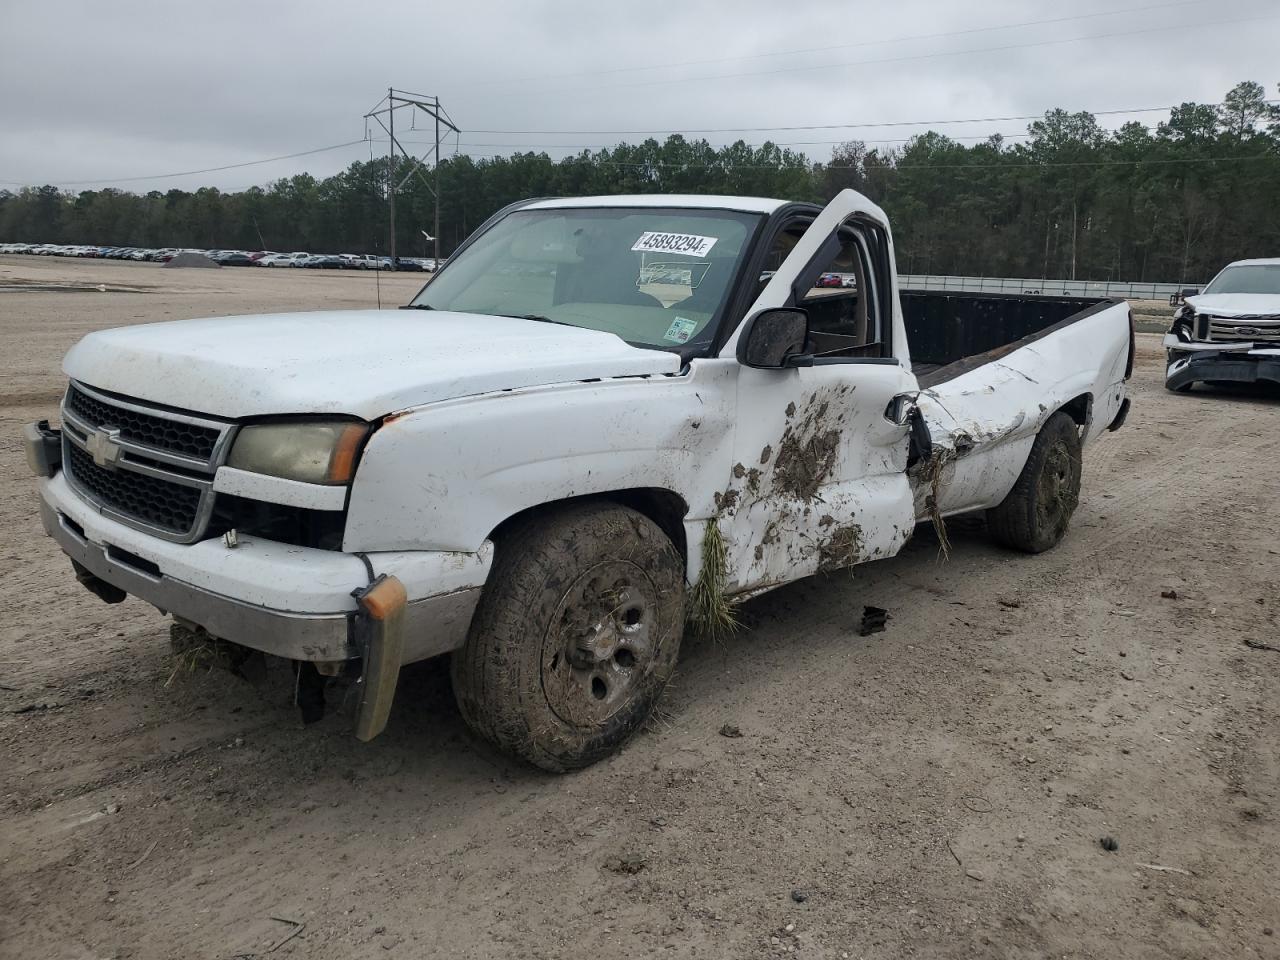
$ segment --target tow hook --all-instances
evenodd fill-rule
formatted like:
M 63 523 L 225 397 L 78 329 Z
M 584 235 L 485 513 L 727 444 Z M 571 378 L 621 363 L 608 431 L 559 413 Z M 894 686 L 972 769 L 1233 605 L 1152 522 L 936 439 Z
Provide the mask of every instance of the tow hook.
M 56 474 L 61 464 L 61 432 L 51 428 L 48 419 L 24 425 L 24 445 L 29 468 L 37 477 L 50 478 Z
M 106 604 L 116 604 L 124 601 L 127 596 L 126 591 L 96 576 L 78 561 L 71 560 L 77 581 Z
M 355 736 L 362 741 L 370 741 L 385 729 L 394 697 L 402 660 L 404 615 L 407 604 L 407 591 L 397 577 L 382 574 L 366 587 L 352 591 L 359 608 L 355 619 L 355 638 L 363 658 L 355 723 Z

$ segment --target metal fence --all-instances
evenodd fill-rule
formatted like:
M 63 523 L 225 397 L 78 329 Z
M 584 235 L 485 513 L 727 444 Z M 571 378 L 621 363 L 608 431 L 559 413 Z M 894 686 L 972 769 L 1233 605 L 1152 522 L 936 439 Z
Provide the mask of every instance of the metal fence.
M 900 289 L 909 290 L 1006 293 L 1013 294 L 1080 297 L 1114 297 L 1130 299 L 1167 300 L 1170 295 L 1195 284 L 1151 283 L 1103 281 L 1000 278 L 914 275 L 899 275 Z

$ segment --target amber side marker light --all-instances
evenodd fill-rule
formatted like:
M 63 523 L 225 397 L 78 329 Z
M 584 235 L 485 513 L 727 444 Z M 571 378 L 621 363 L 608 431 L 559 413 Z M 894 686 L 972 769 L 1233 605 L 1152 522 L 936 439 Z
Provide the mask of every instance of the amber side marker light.
M 328 483 L 343 484 L 350 482 L 354 475 L 357 459 L 363 442 L 370 432 L 370 426 L 362 423 L 352 423 L 343 429 L 333 449 L 327 474 Z

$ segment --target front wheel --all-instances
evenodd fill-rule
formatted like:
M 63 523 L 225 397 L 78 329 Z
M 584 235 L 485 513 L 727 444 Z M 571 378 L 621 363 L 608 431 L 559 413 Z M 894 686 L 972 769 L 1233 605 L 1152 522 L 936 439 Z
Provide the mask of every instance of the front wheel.
M 1082 442 L 1077 424 L 1066 414 L 1060 411 L 1049 418 L 1037 436 L 1024 467 L 1014 487 L 1001 504 L 987 512 L 988 529 L 997 542 L 1028 553 L 1040 553 L 1056 545 L 1066 533 L 1072 515 L 1078 504 L 1081 479 Z
M 684 623 L 684 563 L 671 541 L 655 523 L 636 511 L 615 504 L 580 504 L 518 524 L 500 539 L 497 556 L 465 646 L 452 656 L 452 678 L 459 709 L 470 726 L 495 745 L 544 769 L 559 772 L 585 767 L 612 753 L 646 720 L 675 669 Z

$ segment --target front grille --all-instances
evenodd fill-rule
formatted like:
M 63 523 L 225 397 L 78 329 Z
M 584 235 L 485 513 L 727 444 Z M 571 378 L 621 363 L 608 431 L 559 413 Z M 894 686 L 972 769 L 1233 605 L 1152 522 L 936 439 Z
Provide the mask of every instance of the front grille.
M 174 534 L 185 535 L 192 531 L 197 520 L 202 492 L 201 488 L 183 485 L 123 469 L 108 470 L 95 464 L 91 456 L 74 444 L 68 443 L 70 473 L 75 482 L 103 506 Z
M 161 408 L 137 400 L 105 394 L 87 385 L 71 382 L 63 404 L 64 464 L 68 481 L 80 496 L 97 506 L 103 514 L 161 538 L 190 544 L 206 536 L 214 507 L 213 480 L 235 428 L 232 423 Z
M 167 451 L 207 461 L 212 459 L 221 430 L 128 409 L 89 395 L 73 384 L 69 389 L 66 400 L 67 408 L 87 424 L 94 427 L 107 426 L 118 428 L 122 439 L 159 450 Z
M 1257 322 L 1246 320 L 1228 320 L 1209 316 L 1208 327 L 1208 340 L 1220 342 L 1233 342 L 1280 343 L 1280 323 L 1275 322 L 1276 318 L 1268 318 L 1269 323 Z

